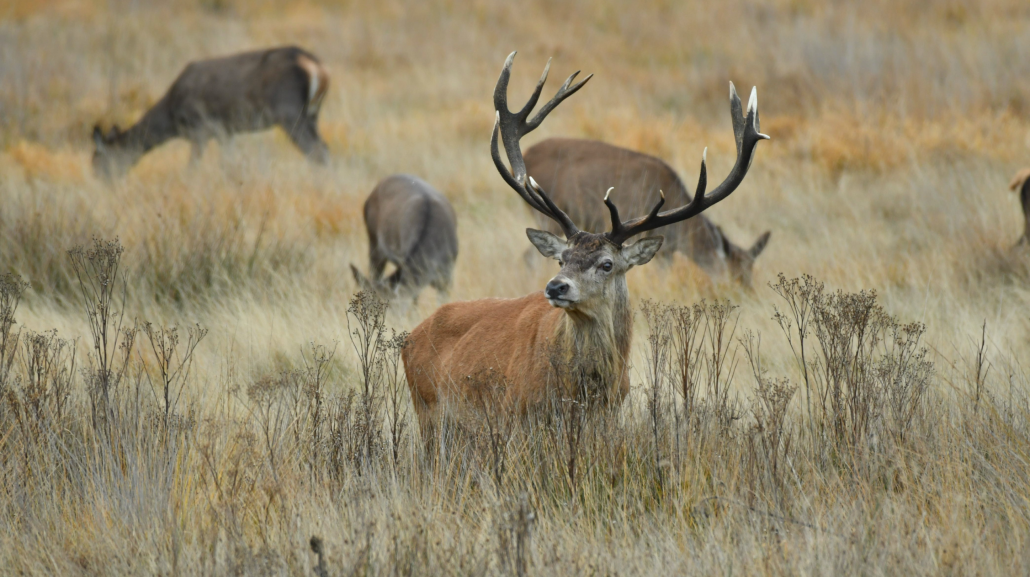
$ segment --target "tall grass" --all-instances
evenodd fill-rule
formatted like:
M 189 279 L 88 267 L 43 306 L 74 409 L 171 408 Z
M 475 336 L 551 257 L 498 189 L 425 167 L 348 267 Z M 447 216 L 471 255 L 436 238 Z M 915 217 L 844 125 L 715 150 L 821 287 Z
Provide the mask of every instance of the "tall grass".
M 103 331 L 95 331 L 87 369 L 75 374 L 75 361 L 57 335 L 21 336 L 11 321 L 26 285 L 10 275 L 3 280 L 2 465 L 2 558 L 8 570 L 29 573 L 244 573 L 249 574 L 460 573 L 679 572 L 797 573 L 801 572 L 1022 573 L 1027 566 L 1030 397 L 1025 376 L 1004 385 L 991 377 L 984 347 L 973 350 L 975 372 L 957 370 L 919 345 L 922 328 L 887 315 L 873 293 L 829 293 L 815 279 L 781 279 L 775 287 L 786 311 L 774 313 L 798 358 L 797 366 L 778 376 L 765 366 L 760 334 L 739 327 L 735 307 L 726 302 L 671 305 L 647 303 L 642 310 L 647 332 L 642 405 L 598 412 L 577 398 L 555 398 L 550 411 L 513 421 L 487 402 L 455 421 L 443 421 L 430 453 L 423 450 L 408 398 L 397 396 L 399 351 L 405 337 L 386 334 L 385 304 L 364 293 L 352 298 L 349 313 L 357 365 L 339 364 L 333 348 L 315 344 L 289 368 L 240 387 L 229 373 L 214 385 L 236 401 L 202 407 L 190 396 L 188 358 L 203 345 L 197 330 L 182 344 L 175 330 L 144 324 L 145 342 L 124 330 L 114 370 L 107 367 Z M 82 315 L 96 323 L 104 314 L 89 286 L 100 279 L 117 288 L 120 246 L 99 241 L 71 255 L 102 260 L 105 268 L 82 269 Z M 744 357 L 754 385 L 731 393 L 730 380 Z M 168 387 L 181 382 L 171 403 Z

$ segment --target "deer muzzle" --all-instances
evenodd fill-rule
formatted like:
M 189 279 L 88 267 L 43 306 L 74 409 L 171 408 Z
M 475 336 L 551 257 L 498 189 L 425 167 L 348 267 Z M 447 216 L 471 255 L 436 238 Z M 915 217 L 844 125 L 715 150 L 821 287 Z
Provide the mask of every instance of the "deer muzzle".
M 563 308 L 567 308 L 574 304 L 578 301 L 578 292 L 572 282 L 564 276 L 560 275 L 550 280 L 547 284 L 544 291 L 546 297 L 552 306 Z

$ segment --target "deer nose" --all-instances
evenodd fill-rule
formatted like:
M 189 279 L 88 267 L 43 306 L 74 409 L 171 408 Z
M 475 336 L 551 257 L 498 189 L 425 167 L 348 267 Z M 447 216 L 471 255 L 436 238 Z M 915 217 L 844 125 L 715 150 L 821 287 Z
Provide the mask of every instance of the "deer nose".
M 569 285 L 564 281 L 556 279 L 552 279 L 545 287 L 545 294 L 548 299 L 562 298 L 569 290 Z

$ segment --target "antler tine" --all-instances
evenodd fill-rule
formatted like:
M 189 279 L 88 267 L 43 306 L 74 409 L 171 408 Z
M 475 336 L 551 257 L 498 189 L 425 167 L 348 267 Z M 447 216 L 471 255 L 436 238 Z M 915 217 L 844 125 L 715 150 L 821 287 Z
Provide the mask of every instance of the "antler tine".
M 571 85 L 573 81 L 581 71 L 576 71 L 568 77 L 554 97 L 544 105 L 532 119 L 527 124 L 527 132 L 537 128 L 546 116 L 560 103 L 583 87 L 594 75 L 590 73 L 587 77 L 573 85 Z M 542 87 L 543 82 L 546 78 L 547 70 L 545 69 L 544 75 L 541 79 L 539 87 Z M 550 60 L 547 64 L 549 68 Z
M 731 117 L 738 157 L 741 151 L 743 136 L 746 124 L 746 118 L 743 112 L 740 99 L 735 89 L 735 86 L 731 80 L 730 85 L 730 97 Z
M 614 187 L 610 187 L 605 194 L 604 199 L 604 203 L 609 209 L 612 226 L 612 230 L 613 234 L 621 230 L 622 222 L 617 207 L 609 198 Z
M 567 239 L 575 235 L 579 230 L 569 216 L 556 206 L 552 201 L 547 194 L 532 177 L 529 177 L 529 190 L 534 193 L 541 199 L 548 209 L 545 213 L 558 223 L 562 229 Z
M 564 100 L 580 89 L 593 75 L 571 86 L 579 71 L 570 76 L 552 99 L 546 103 L 530 121 L 525 121 L 536 105 L 548 75 L 550 64 L 549 60 L 532 94 L 524 107 L 514 114 L 509 108 L 507 101 L 507 90 L 513 62 L 516 52 L 512 52 L 507 58 L 494 91 L 495 123 L 491 141 L 491 155 L 496 167 L 504 179 L 531 207 L 556 221 L 561 227 L 567 238 L 579 232 L 569 217 L 554 204 L 544 190 L 531 178 L 527 184 L 527 175 L 524 161 L 519 144 L 521 137 L 538 127 L 548 113 Z M 501 160 L 498 145 L 498 140 L 503 140 L 511 171 L 507 169 Z
M 631 237 L 641 233 L 688 219 L 701 213 L 729 196 L 741 183 L 749 170 L 758 142 L 771 138 L 759 132 L 758 122 L 757 89 L 753 88 L 749 99 L 746 116 L 742 113 L 740 100 L 731 81 L 730 86 L 730 108 L 738 154 L 734 165 L 726 179 L 709 194 L 705 194 L 707 183 L 707 147 L 702 156 L 702 162 L 697 190 L 693 199 L 685 206 L 663 213 L 657 212 L 662 202 L 646 216 L 621 223 L 608 234 L 612 241 L 620 245 Z

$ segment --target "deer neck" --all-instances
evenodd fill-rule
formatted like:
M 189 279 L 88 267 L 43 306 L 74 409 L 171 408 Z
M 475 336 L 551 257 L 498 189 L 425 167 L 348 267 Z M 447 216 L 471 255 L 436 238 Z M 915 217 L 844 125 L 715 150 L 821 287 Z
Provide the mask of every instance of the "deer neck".
M 564 310 L 556 328 L 556 340 L 564 366 L 571 370 L 574 381 L 582 382 L 586 386 L 588 394 L 606 396 L 618 389 L 627 369 L 630 346 L 632 338 L 632 314 L 629 304 L 627 284 L 624 277 L 613 280 L 601 303 L 587 310 Z
M 132 156 L 133 163 L 147 152 L 157 146 L 178 135 L 178 131 L 172 119 L 165 100 L 164 98 L 148 110 L 137 123 L 124 132 L 119 140 L 119 145 L 125 153 Z

